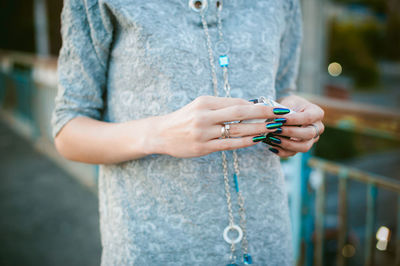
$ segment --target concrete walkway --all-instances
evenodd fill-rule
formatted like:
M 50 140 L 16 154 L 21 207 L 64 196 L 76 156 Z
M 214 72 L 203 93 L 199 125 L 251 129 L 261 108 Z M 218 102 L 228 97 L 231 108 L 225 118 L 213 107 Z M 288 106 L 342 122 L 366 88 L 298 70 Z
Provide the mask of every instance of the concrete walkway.
M 65 172 L 54 164 L 46 157 L 35 151 L 29 142 L 18 136 L 0 121 L 0 259 L 0 265 L 4 266 L 15 265 L 39 265 L 44 266 L 48 265 L 69 266 L 82 265 L 87 266 L 100 264 L 101 249 L 98 219 L 98 204 L 96 195 L 81 185 Z

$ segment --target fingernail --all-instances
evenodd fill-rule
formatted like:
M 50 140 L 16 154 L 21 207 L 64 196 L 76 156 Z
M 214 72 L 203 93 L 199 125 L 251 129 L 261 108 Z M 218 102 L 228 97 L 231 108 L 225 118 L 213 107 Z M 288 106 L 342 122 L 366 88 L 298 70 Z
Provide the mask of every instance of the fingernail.
M 270 136 L 268 137 L 270 141 L 277 144 L 281 144 L 281 140 L 279 138 L 272 136 Z
M 253 102 L 254 104 L 258 103 L 258 99 L 252 99 L 250 100 L 249 101 L 249 102 Z
M 277 149 L 273 148 L 270 147 L 269 150 L 274 153 L 276 154 L 280 153 L 279 152 Z
M 276 134 L 281 134 L 282 132 L 282 128 L 277 128 L 276 131 L 272 132 Z
M 268 138 L 264 140 L 262 140 L 263 143 L 267 145 L 277 147 L 281 147 L 279 145 L 274 143 L 269 139 Z
M 278 122 L 279 123 L 274 122 L 272 123 L 268 123 L 266 126 L 267 129 L 273 129 L 281 127 L 283 124 L 284 123 Z
M 287 121 L 287 119 L 285 118 L 277 118 L 273 120 L 275 121 L 274 122 L 286 123 Z
M 281 115 L 288 114 L 290 111 L 290 109 L 284 108 L 274 108 L 273 111 L 274 114 Z
M 266 144 L 271 145 L 271 141 L 269 139 L 265 139 L 261 141 Z
M 258 142 L 266 139 L 267 137 L 265 135 L 261 135 L 259 136 L 253 137 L 252 141 L 254 142 Z

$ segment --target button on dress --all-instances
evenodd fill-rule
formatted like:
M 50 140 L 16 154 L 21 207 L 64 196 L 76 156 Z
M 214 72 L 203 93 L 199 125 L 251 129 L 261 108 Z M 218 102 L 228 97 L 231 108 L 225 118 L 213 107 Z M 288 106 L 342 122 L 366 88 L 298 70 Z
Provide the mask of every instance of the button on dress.
M 86 116 L 103 121 L 120 122 L 166 114 L 177 110 L 201 95 L 213 95 L 213 90 L 206 41 L 199 14 L 190 9 L 186 0 L 65 0 L 62 15 L 62 33 L 63 43 L 58 62 L 59 88 L 52 120 L 54 137 L 71 118 Z M 221 153 L 213 153 L 203 157 L 184 159 L 163 155 L 152 155 L 139 159 L 111 165 L 101 165 L 99 173 L 99 195 L 102 254 L 102 265 L 225 265 L 229 262 L 230 246 L 223 240 L 223 230 L 228 224 L 228 213 L 224 188 Z M 288 95 L 294 90 L 298 67 L 301 36 L 301 16 L 298 0 L 261 0 L 255 1 L 225 0 L 221 14 L 224 38 L 230 46 L 229 63 L 231 96 L 250 100 L 262 96 L 276 99 Z M 293 265 L 293 258 L 287 195 L 279 157 L 270 152 L 265 144 L 260 143 L 255 146 L 238 150 L 240 170 L 240 187 L 245 200 L 249 249 L 254 265 Z M 215 0 L 210 0 L 206 16 L 213 45 L 218 39 Z M 237 199 L 232 178 L 230 178 L 233 210 L 236 223 L 239 221 Z M 230 177 L 233 175 L 233 161 L 231 152 L 227 152 Z M 221 70 L 218 65 L 217 72 L 221 95 L 223 95 Z M 236 245 L 236 256 L 241 257 L 240 245 Z M 215 63 L 218 55 L 214 50 Z

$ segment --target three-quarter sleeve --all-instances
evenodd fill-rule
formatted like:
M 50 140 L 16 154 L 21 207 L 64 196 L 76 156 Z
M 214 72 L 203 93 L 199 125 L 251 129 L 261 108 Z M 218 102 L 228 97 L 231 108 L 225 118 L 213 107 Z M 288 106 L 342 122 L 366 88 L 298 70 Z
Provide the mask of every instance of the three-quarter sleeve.
M 300 0 L 290 0 L 286 21 L 286 26 L 281 38 L 279 65 L 275 82 L 277 99 L 290 95 L 296 90 L 296 83 L 299 65 L 302 36 L 302 21 L 300 4 Z
M 58 91 L 55 102 L 55 108 L 52 115 L 53 137 L 55 137 L 66 123 L 72 119 L 79 116 L 85 116 L 97 119 L 101 119 L 102 113 L 104 107 L 103 96 L 106 86 L 107 72 L 109 53 L 112 37 L 112 23 L 106 7 L 101 7 L 97 0 L 65 0 L 61 17 L 62 25 L 61 31 L 63 42 L 58 61 Z

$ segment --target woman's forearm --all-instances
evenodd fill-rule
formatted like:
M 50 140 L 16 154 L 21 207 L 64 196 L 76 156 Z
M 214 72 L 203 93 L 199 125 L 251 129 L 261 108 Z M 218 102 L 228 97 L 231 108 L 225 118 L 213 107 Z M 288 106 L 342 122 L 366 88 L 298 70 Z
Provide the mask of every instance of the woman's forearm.
M 224 122 L 257 119 L 276 119 L 282 114 L 276 114 L 273 107 L 261 105 L 255 105 L 245 100 L 236 98 L 225 98 L 209 96 L 201 96 L 177 111 L 161 116 L 155 116 L 143 119 L 130 121 L 122 123 L 112 123 L 104 122 L 85 117 L 77 117 L 68 122 L 55 138 L 55 142 L 58 152 L 68 159 L 87 163 L 100 164 L 112 164 L 140 158 L 152 154 L 164 154 L 180 158 L 199 157 L 218 151 L 238 149 L 254 145 L 258 142 L 254 137 L 261 134 L 274 132 L 275 128 L 266 127 L 265 123 L 246 124 L 236 123 L 230 125 L 229 134 L 232 138 L 222 138 L 221 129 L 225 129 Z
M 159 124 L 155 121 L 160 117 L 153 117 L 121 123 L 112 123 L 100 121 L 86 117 L 76 117 L 67 123 L 55 138 L 55 144 L 58 151 L 61 155 L 70 160 L 94 164 L 111 164 L 140 158 L 153 153 L 152 146 L 153 141 L 148 141 L 152 136 L 151 130 L 154 130 L 153 126 Z

